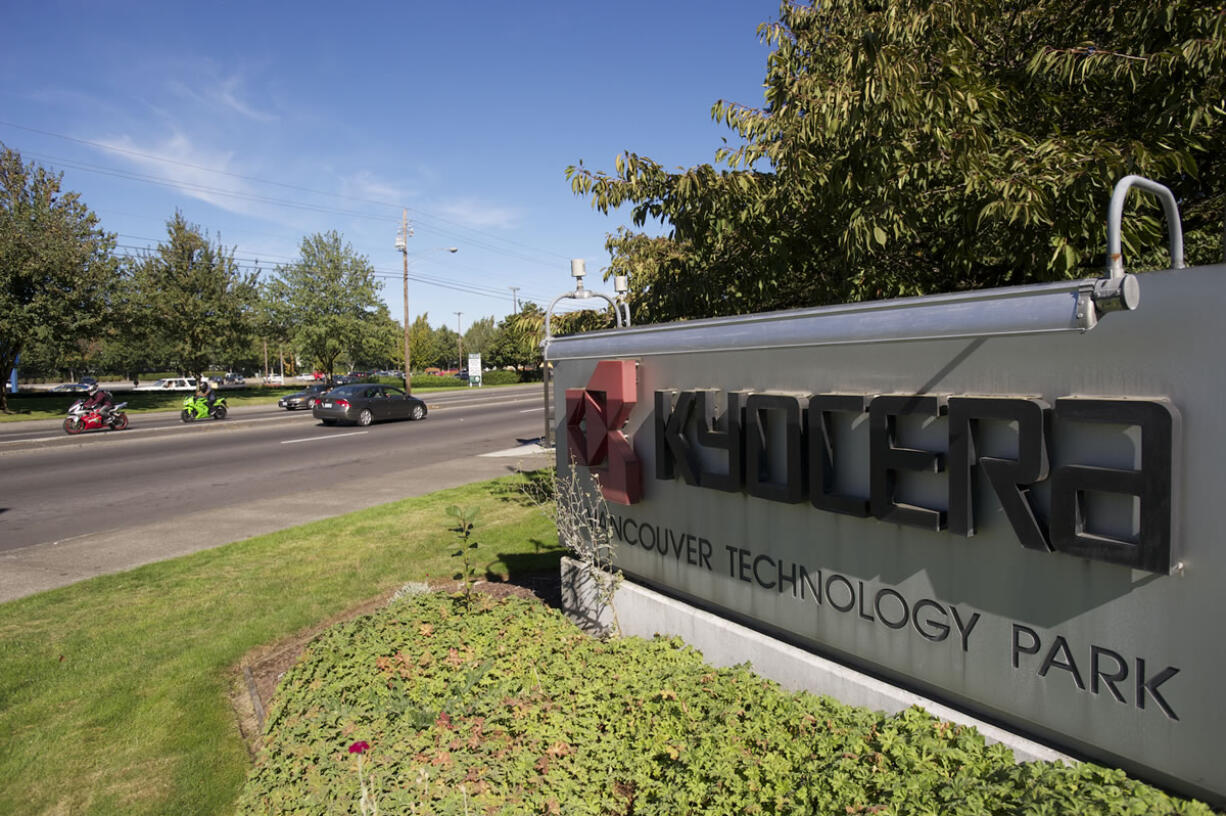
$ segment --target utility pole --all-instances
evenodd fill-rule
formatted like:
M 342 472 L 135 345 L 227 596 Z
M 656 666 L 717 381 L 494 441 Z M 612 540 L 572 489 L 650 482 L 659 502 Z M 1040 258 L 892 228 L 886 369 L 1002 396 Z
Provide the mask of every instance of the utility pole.
M 456 311 L 458 312 L 454 312 L 457 316 L 458 357 L 458 367 L 461 371 L 464 369 L 463 354 L 463 344 L 461 326 L 461 320 L 462 312 Z
M 518 302 L 517 297 L 517 293 L 520 287 L 512 286 L 508 288 L 512 291 L 513 299 L 513 310 L 512 314 L 518 314 L 519 310 Z
M 403 301 L 404 327 L 403 340 L 405 393 L 411 395 L 410 354 L 410 327 L 408 289 L 408 263 L 407 240 L 413 234 L 407 219 L 407 207 L 402 212 L 402 222 L 401 229 L 396 242 L 396 247 L 402 252 L 403 260 Z

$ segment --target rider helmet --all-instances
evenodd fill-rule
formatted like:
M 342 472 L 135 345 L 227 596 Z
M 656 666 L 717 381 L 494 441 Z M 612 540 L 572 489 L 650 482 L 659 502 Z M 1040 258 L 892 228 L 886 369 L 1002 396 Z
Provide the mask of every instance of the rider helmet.
M 99 388 L 98 384 L 96 382 L 90 383 L 87 390 L 89 395 L 93 395 L 97 392 Z

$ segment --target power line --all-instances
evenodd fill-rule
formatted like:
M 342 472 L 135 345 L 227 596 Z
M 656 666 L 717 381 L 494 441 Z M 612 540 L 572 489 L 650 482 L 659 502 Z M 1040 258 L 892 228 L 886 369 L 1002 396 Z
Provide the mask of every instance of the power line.
M 498 300 L 505 300 L 505 293 L 498 289 L 488 288 L 441 279 L 416 273 L 409 273 L 409 279 L 420 284 Z M 265 272 L 269 270 L 259 265 L 258 260 L 234 257 L 234 266 L 242 271 Z M 150 248 L 131 245 L 117 245 L 118 249 L 133 250 L 128 252 L 119 253 L 120 257 L 132 260 L 141 260 L 144 256 L 137 253 L 149 251 Z M 373 277 L 400 280 L 403 274 L 377 270 L 372 273 Z
M 308 204 L 246 193 L 241 193 L 181 180 L 170 179 L 115 170 L 38 152 L 26 151 L 27 155 L 54 162 L 71 169 L 192 192 L 327 214 L 336 214 L 389 224 L 394 222 L 385 216 L 312 204 Z M 495 245 L 464 235 L 433 227 L 434 231 L 441 235 L 456 238 L 467 246 L 485 249 L 495 254 L 520 260 L 540 267 L 555 268 L 552 263 L 501 248 Z
M 419 272 L 410 272 L 410 279 L 424 283 L 466 292 L 504 298 L 505 294 L 502 286 L 487 286 L 476 283 L 458 282 Z M 296 263 L 300 259 L 270 253 L 248 250 L 245 256 L 234 255 L 234 260 L 242 263 L 242 268 L 253 271 L 268 272 L 275 269 L 260 265 L 262 261 L 279 258 L 287 263 L 275 263 L 273 267 Z M 393 271 L 386 267 L 371 266 L 377 277 L 402 277 L 402 273 Z M 153 251 L 156 247 L 127 244 L 116 244 L 117 248 L 138 251 Z M 123 234 L 121 237 L 157 242 L 161 240 L 147 237 Z M 544 296 L 537 292 L 528 292 L 528 299 L 542 299 Z M 523 287 L 514 287 L 517 291 Z
M 273 267 L 296 263 L 300 260 L 299 258 L 252 250 L 246 250 L 247 257 L 235 256 L 236 260 L 242 260 L 251 263 L 258 263 L 265 260 L 278 261 L 281 263 L 274 263 Z M 409 275 L 414 279 L 419 279 L 425 282 L 437 281 L 441 283 L 454 283 L 454 282 L 431 276 L 419 272 Z M 129 238 L 156 243 L 160 243 L 164 239 L 120 233 L 116 233 L 118 237 Z M 491 293 L 502 293 L 501 286 L 485 286 L 476 283 L 460 284 L 467 285 Z M 480 273 L 470 265 L 460 264 L 449 258 L 445 265 Z M 383 276 L 399 277 L 401 273 L 388 272 L 386 267 L 372 267 Z M 117 244 L 117 247 L 139 250 L 150 250 L 154 247 L 125 244 Z M 540 293 L 529 294 L 529 299 L 540 299 L 546 297 Z M 276 271 L 263 267 L 259 267 L 259 271 Z M 517 291 L 524 287 L 510 287 Z

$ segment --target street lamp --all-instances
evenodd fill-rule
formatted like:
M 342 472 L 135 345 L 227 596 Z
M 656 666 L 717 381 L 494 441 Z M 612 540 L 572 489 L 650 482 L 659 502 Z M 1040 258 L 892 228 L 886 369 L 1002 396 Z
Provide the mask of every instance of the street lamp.
M 394 246 L 403 254 L 403 291 L 404 329 L 403 338 L 405 394 L 411 394 L 410 327 L 408 291 L 408 273 L 409 255 L 407 250 L 408 238 L 413 237 L 413 231 L 407 220 L 407 208 L 402 213 L 402 225 Z M 453 254 L 458 251 L 458 247 L 436 247 L 431 250 L 445 251 Z

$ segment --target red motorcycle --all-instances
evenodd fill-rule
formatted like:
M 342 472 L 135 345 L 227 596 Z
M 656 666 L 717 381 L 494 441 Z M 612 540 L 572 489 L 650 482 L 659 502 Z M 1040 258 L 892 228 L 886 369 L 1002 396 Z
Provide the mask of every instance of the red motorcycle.
M 105 412 L 97 408 L 85 409 L 83 400 L 78 400 L 68 410 L 68 415 L 63 423 L 64 431 L 70 435 L 76 435 L 88 430 L 107 428 L 115 430 L 124 430 L 128 425 L 128 418 L 122 409 L 126 406 L 126 402 L 115 405 L 109 410 Z

